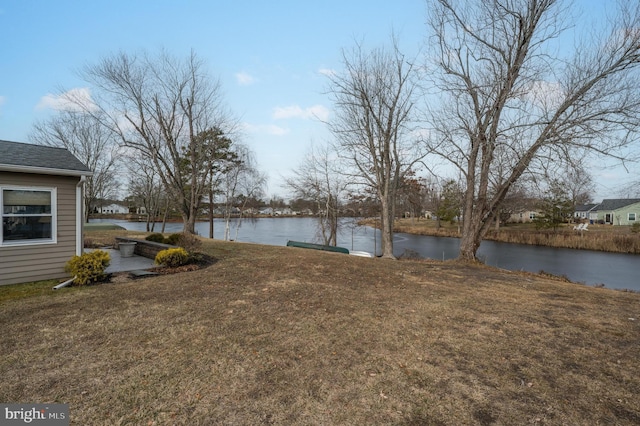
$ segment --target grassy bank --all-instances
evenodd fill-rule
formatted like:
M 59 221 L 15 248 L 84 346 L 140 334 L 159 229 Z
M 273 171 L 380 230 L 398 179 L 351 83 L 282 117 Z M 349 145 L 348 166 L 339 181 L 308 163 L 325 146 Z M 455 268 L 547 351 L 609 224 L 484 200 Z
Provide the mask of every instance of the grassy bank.
M 520 425 L 601 424 L 634 425 L 640 423 L 640 295 L 578 285 L 528 274 L 493 270 L 486 267 L 422 261 L 389 261 L 299 249 L 236 243 L 206 242 L 202 248 L 218 262 L 198 271 L 88 287 L 17 295 L 0 302 L 3 335 L 0 345 L 0 401 L 70 403 L 71 423 L 80 425 L 157 424 L 275 424 Z
M 537 230 L 533 224 L 510 224 L 497 230 L 490 230 L 485 239 L 495 241 L 553 247 L 604 251 L 608 252 L 640 254 L 640 234 L 633 234 L 628 226 L 594 225 L 589 225 L 588 231 L 580 232 L 573 230 L 573 224 L 565 224 L 556 230 Z M 400 219 L 395 224 L 394 231 L 419 235 L 454 237 L 460 237 L 458 226 L 447 223 L 443 223 L 439 229 L 436 225 L 436 221 L 424 219 L 418 220 Z

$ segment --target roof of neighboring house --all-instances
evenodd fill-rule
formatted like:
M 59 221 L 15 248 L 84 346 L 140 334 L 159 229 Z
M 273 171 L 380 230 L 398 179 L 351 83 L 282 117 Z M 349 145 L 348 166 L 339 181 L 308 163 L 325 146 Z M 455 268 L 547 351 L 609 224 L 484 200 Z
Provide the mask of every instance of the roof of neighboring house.
M 575 207 L 575 211 L 578 212 L 588 212 L 592 210 L 599 205 L 597 204 L 585 204 L 581 205 L 576 205 Z
M 598 206 L 598 210 L 606 211 L 610 211 L 619 209 L 635 203 L 640 203 L 640 199 L 606 199 Z
M 126 204 L 121 203 L 117 202 L 113 202 L 115 203 L 103 204 L 98 207 L 103 208 L 108 208 L 106 207 L 113 208 L 114 206 L 117 207 L 128 208 L 128 205 Z
M 78 176 L 89 176 L 93 173 L 67 149 L 54 147 L 15 142 L 0 140 L 0 171 L 9 171 L 46 174 Z

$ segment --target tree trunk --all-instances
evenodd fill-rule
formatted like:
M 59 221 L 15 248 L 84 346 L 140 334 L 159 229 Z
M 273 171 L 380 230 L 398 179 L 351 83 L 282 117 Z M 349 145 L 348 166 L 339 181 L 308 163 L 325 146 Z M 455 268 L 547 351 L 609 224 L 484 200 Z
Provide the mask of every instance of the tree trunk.
M 165 230 L 168 213 L 169 207 L 169 203 L 168 198 L 165 204 L 165 207 L 164 211 L 162 224 L 161 233 L 165 233 Z
M 192 214 L 188 215 L 185 217 L 183 217 L 184 221 L 184 232 L 187 233 L 196 235 L 195 229 L 196 215 L 192 213 Z
M 230 213 L 226 213 L 225 223 L 224 240 L 225 241 L 229 241 L 230 237 Z
M 393 252 L 393 222 L 391 207 L 387 201 L 383 199 L 381 202 L 381 243 L 382 257 L 395 259 Z
M 460 247 L 458 259 L 467 262 L 477 262 L 478 260 L 476 254 L 482 239 L 482 219 L 477 210 L 473 209 L 473 202 L 470 204 L 466 204 L 463 221 L 463 230 L 460 242 Z
M 476 254 L 481 242 L 480 234 L 476 232 L 471 232 L 469 233 L 463 233 L 460 242 L 460 248 L 459 255 L 458 259 L 467 262 L 477 262 L 478 260 Z
M 214 238 L 214 221 L 213 206 L 214 208 L 213 199 L 213 190 L 214 189 L 210 188 L 209 193 L 209 238 L 212 239 Z

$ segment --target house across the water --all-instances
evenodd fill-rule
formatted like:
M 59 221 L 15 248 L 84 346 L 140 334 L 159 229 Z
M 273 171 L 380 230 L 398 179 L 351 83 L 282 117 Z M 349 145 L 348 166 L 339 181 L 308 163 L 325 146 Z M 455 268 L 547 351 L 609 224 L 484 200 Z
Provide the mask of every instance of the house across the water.
M 597 220 L 602 223 L 616 225 L 632 225 L 640 221 L 640 199 L 606 199 L 595 208 L 597 212 Z

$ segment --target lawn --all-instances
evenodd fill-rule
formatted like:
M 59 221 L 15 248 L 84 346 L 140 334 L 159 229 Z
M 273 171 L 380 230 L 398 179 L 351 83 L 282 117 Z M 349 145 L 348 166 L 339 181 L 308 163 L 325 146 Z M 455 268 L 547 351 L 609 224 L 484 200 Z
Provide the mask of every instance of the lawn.
M 56 291 L 16 291 L 0 288 L 2 335 L 0 346 L 0 401 L 69 403 L 72 425 L 154 424 L 313 425 L 393 424 L 400 425 L 563 425 L 593 424 L 640 425 L 640 294 L 592 288 L 546 277 L 447 262 L 371 259 L 310 250 L 237 243 L 207 242 L 202 248 L 218 261 L 198 271 Z

